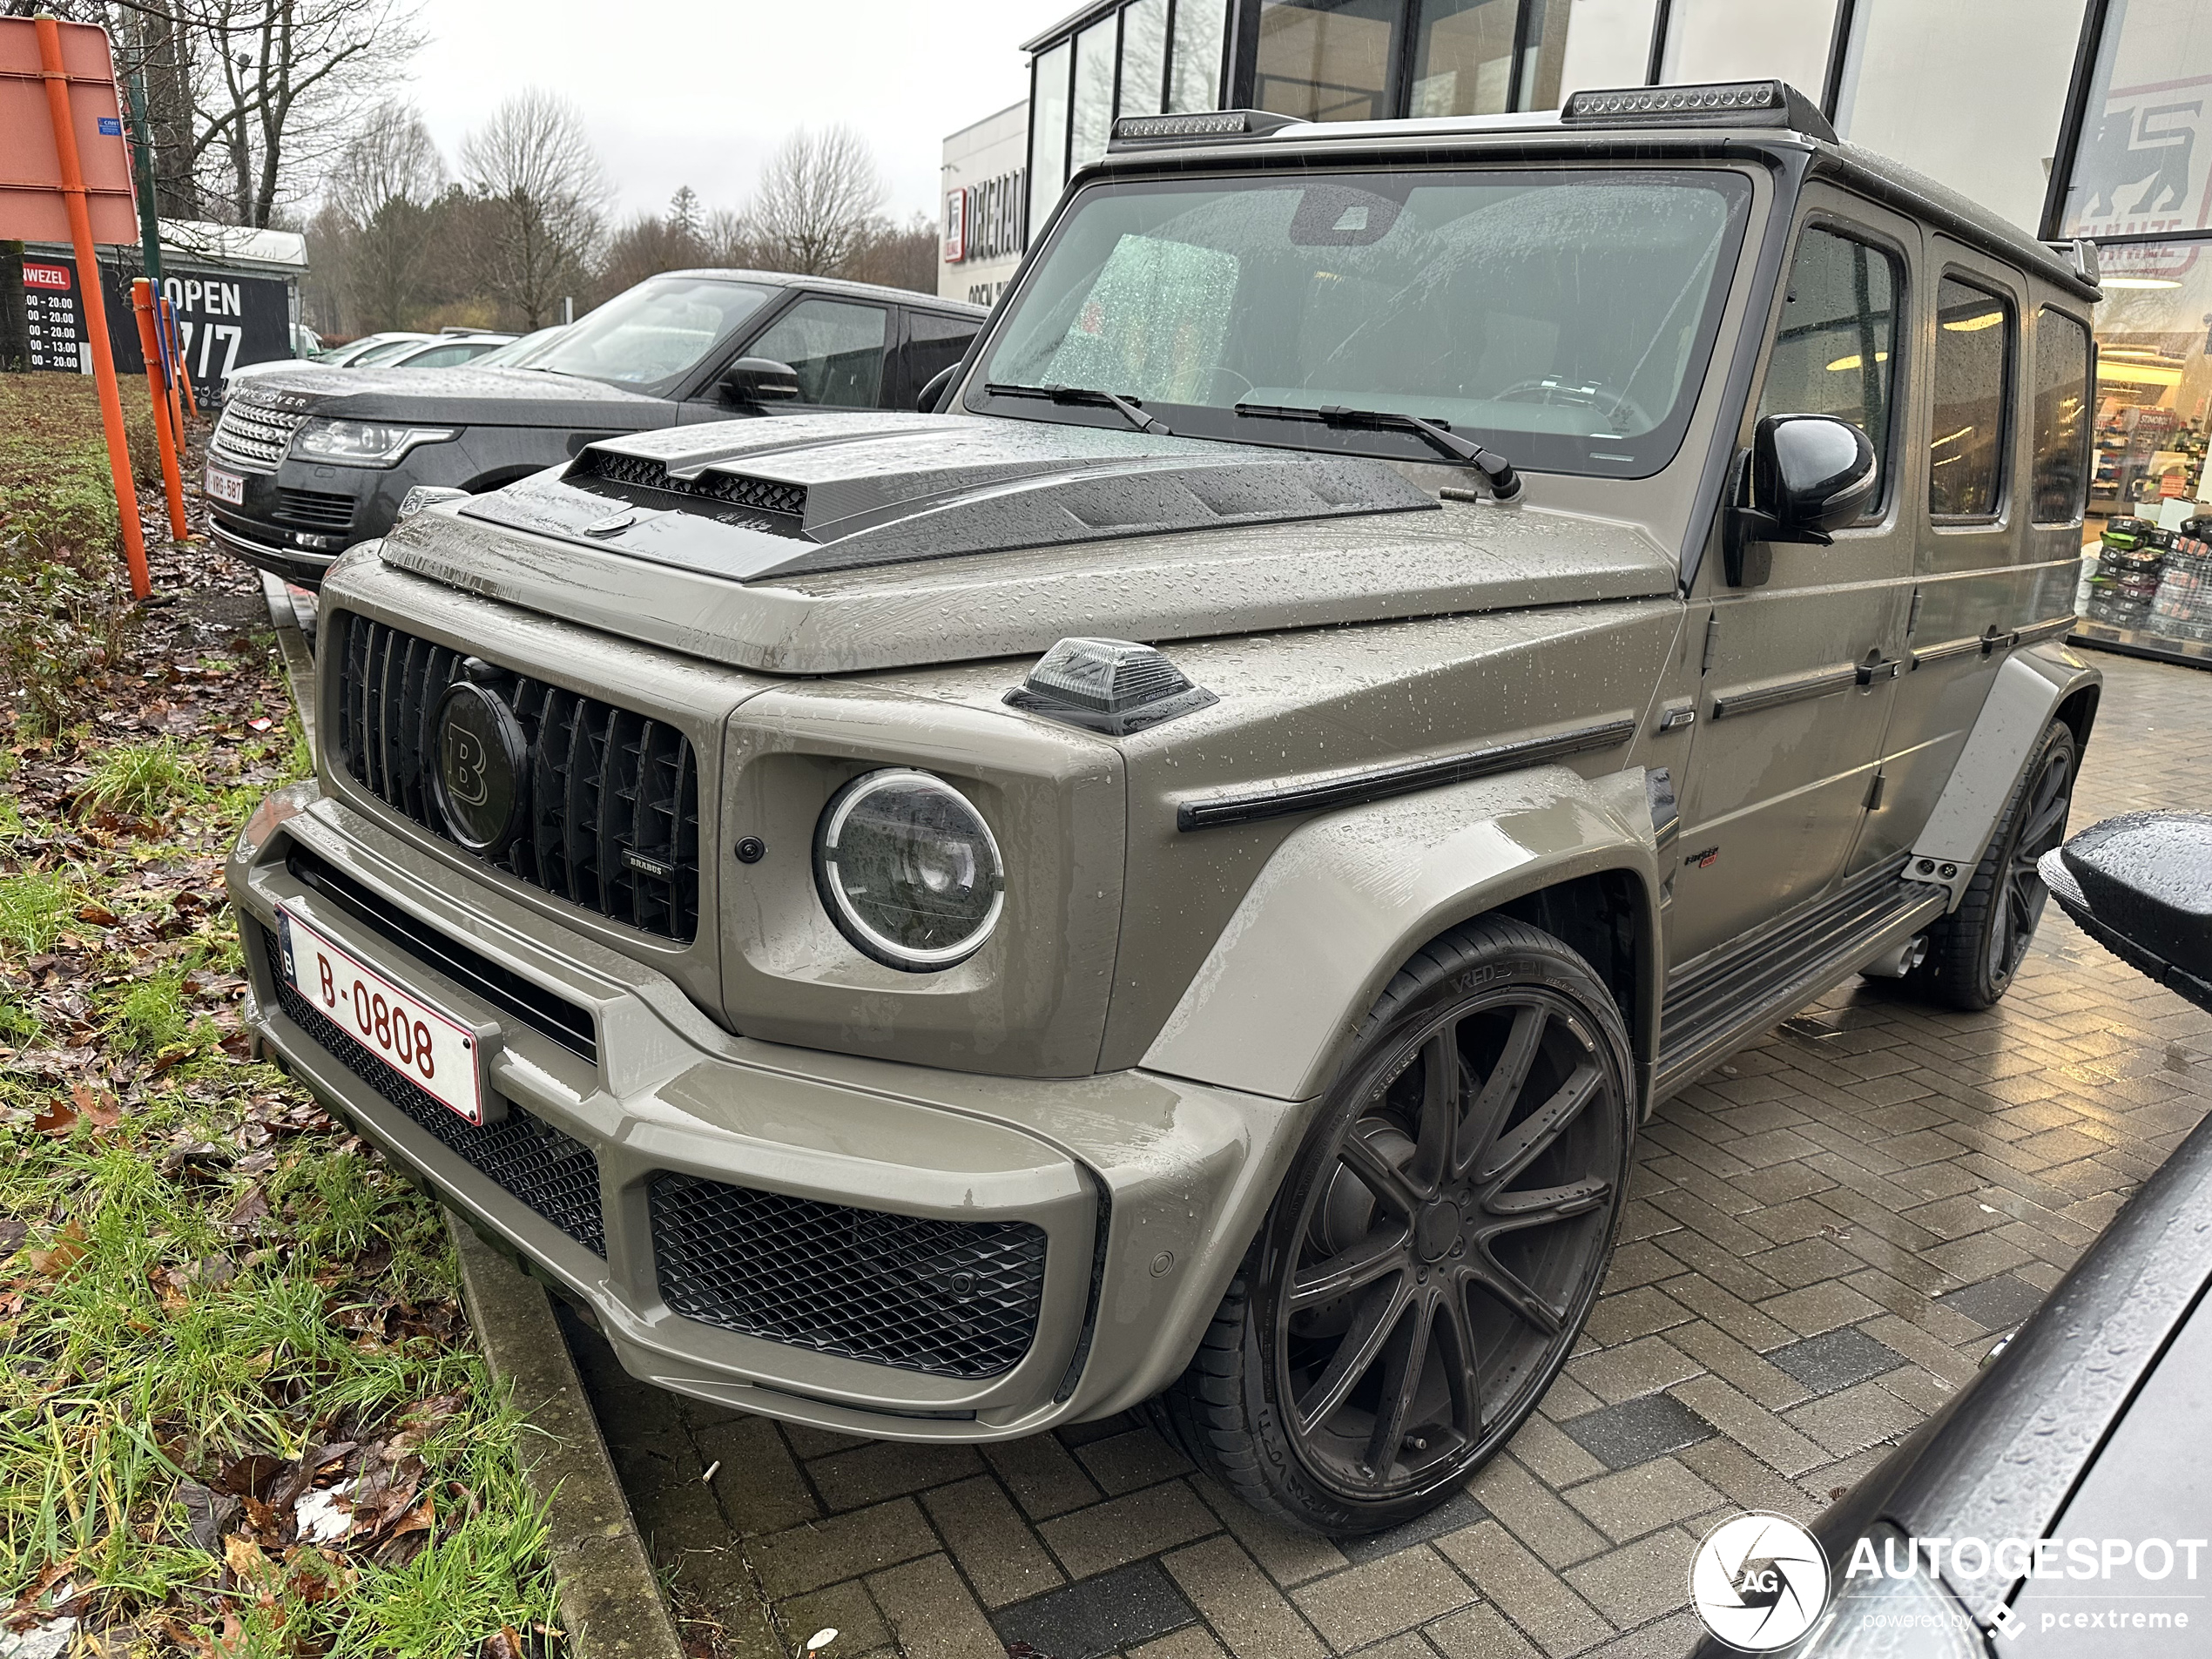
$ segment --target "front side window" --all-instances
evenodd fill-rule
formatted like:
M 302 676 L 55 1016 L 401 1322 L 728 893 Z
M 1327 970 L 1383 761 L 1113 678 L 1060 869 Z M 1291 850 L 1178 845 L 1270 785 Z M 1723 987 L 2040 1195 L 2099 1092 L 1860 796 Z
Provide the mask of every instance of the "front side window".
M 880 307 L 809 298 L 798 303 L 774 321 L 748 349 L 747 355 L 787 364 L 798 373 L 802 403 L 837 407 L 875 408 L 880 393 L 888 313 Z
M 1893 255 L 1855 239 L 1816 226 L 1803 231 L 1793 260 L 1757 414 L 1823 414 L 1849 421 L 1867 435 L 1882 466 L 1883 485 L 1867 516 L 1878 516 L 1887 490 L 1899 282 Z
M 963 395 L 967 408 L 1018 417 L 1112 424 L 1110 411 L 991 394 L 989 385 L 1081 387 L 1135 398 L 1180 435 L 1415 459 L 1437 456 L 1418 435 L 1346 420 L 1336 410 L 1410 415 L 1447 425 L 1534 469 L 1640 477 L 1664 467 L 1678 446 L 1709 356 L 1749 205 L 1749 182 L 1730 171 L 1371 172 L 1094 185 L 1071 203 Z
M 2080 519 L 2083 515 L 2089 402 L 2089 334 L 2083 323 L 2047 307 L 2038 314 L 2035 341 L 2034 445 L 2031 485 L 2035 523 L 2066 523 Z
M 551 347 L 529 366 L 534 369 L 617 383 L 652 395 L 665 395 L 734 334 L 777 291 L 759 285 L 705 278 L 670 276 L 649 280 L 605 302 L 559 335 Z
M 2002 502 L 2008 421 L 2008 376 L 2015 324 L 2009 301 L 1955 278 L 1946 277 L 1939 286 L 1930 481 L 1930 513 L 1936 518 L 1994 518 Z

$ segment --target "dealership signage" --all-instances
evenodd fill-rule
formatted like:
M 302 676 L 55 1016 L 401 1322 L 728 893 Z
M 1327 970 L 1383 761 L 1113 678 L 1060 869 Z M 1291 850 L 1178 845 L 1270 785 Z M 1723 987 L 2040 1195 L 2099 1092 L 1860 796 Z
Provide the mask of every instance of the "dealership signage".
M 946 195 L 942 257 L 946 263 L 954 265 L 1020 256 L 1026 247 L 1026 169 L 1016 169 L 990 179 L 948 192 Z
M 200 391 L 216 391 L 228 371 L 240 364 L 290 356 L 290 286 L 282 279 L 172 268 L 165 276 L 161 289 L 176 311 L 186 371 Z M 32 368 L 89 374 L 89 351 L 74 258 L 26 255 L 23 266 Z M 104 264 L 100 271 L 116 366 L 121 373 L 143 373 L 135 316 L 129 293 L 130 273 Z

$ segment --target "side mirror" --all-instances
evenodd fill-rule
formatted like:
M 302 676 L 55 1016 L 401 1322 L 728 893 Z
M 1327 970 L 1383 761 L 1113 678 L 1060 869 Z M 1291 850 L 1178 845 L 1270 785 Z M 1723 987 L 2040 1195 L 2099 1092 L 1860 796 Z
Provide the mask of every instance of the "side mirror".
M 798 372 L 790 365 L 765 358 L 743 357 L 732 363 L 723 375 L 720 384 L 724 395 L 731 401 L 744 403 L 765 403 L 795 401 L 801 396 Z
M 1758 585 L 1769 578 L 1772 543 L 1831 544 L 1831 532 L 1860 518 L 1879 484 L 1878 459 L 1870 441 L 1855 425 L 1829 415 L 1797 414 L 1767 415 L 1757 422 L 1752 445 L 1740 462 L 1736 498 L 1727 515 L 1724 546 L 1728 582 L 1736 586 Z
M 917 395 L 915 406 L 917 412 L 930 414 L 939 412 L 942 401 L 960 368 L 956 363 L 941 370 L 927 381 Z

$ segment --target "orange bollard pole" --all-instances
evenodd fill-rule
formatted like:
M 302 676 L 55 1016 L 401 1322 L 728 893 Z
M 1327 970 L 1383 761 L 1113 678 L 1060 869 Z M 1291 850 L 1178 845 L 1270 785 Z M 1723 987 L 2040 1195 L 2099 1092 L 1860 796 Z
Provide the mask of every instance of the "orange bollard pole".
M 172 424 L 172 388 L 165 387 L 150 280 L 140 277 L 132 282 L 134 307 L 154 413 L 158 448 L 161 460 L 172 542 L 181 543 L 189 539 L 179 459 L 179 443 Z
M 196 419 L 200 415 L 186 364 L 185 346 L 172 307 L 169 314 L 173 351 L 174 374 L 177 389 L 174 394 L 179 401 L 180 428 L 182 412 L 186 408 Z
M 119 523 L 133 596 L 143 601 L 152 592 L 134 481 L 105 312 L 105 301 L 70 105 L 67 74 L 63 63 L 57 23 L 49 16 L 34 19 L 63 180 L 63 190 L 78 266 L 79 287 L 118 504 Z

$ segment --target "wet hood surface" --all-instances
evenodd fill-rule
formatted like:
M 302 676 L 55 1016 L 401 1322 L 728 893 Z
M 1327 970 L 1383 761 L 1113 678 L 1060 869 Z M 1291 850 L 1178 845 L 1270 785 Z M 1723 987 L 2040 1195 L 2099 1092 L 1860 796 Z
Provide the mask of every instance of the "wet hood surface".
M 247 406 L 275 407 L 325 417 L 428 425 L 645 429 L 671 425 L 678 416 L 675 404 L 596 381 L 525 369 L 466 366 L 446 368 L 392 369 L 307 367 L 256 375 L 237 386 L 233 400 Z
M 649 434 L 591 446 L 571 467 L 411 518 L 380 547 L 388 564 L 525 608 L 735 666 L 782 673 L 832 673 L 1039 652 L 1069 634 L 1103 634 L 1151 641 L 1669 593 L 1676 582 L 1672 560 L 1630 527 L 1514 507 L 1445 505 L 1385 462 L 1028 421 L 887 415 L 792 417 Z

